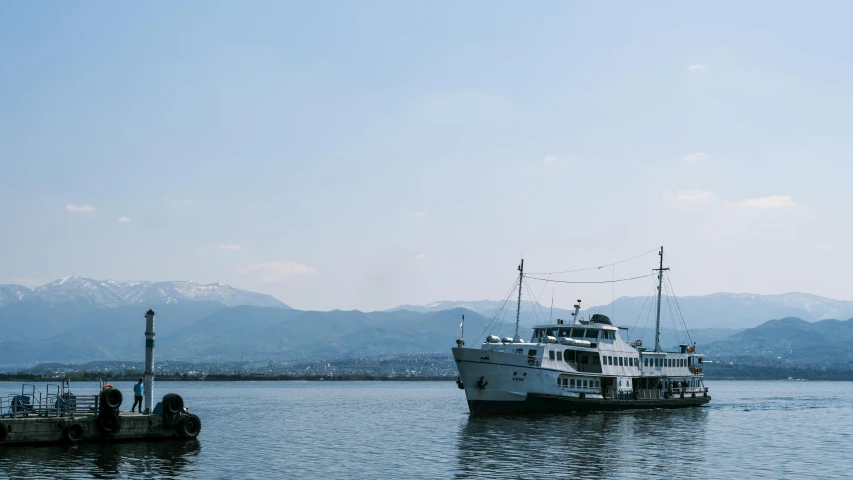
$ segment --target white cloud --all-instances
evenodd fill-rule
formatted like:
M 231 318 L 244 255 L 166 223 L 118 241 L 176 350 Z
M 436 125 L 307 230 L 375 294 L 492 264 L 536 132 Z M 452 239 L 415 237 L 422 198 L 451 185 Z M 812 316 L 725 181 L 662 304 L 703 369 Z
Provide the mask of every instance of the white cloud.
M 687 69 L 688 71 L 695 72 L 704 71 L 708 69 L 709 68 L 705 65 L 701 64 L 693 64 L 695 65 L 690 65 Z
M 425 253 L 420 253 L 414 256 L 415 261 L 416 260 L 424 260 L 428 258 L 428 255 Z
M 262 283 L 271 283 L 283 281 L 296 276 L 301 276 L 312 275 L 316 273 L 314 269 L 308 266 L 289 260 L 277 261 L 253 264 L 241 269 L 235 270 L 239 273 L 246 275 L 259 275 Z
M 756 209 L 770 209 L 789 208 L 799 206 L 791 196 L 785 195 L 771 195 L 769 196 L 756 198 L 746 199 L 730 203 L 727 205 L 736 207 Z
M 713 198 L 713 193 L 704 190 L 696 189 L 692 189 L 690 190 L 681 190 L 677 191 L 675 196 L 676 200 L 683 201 L 693 201 Z
M 711 156 L 703 152 L 698 152 L 684 156 L 682 160 L 693 163 L 698 163 L 707 161 Z
M 544 163 L 550 163 L 558 160 L 558 157 L 548 154 L 550 155 L 546 155 L 543 160 Z
M 237 244 L 221 244 L 216 247 L 221 251 L 240 251 L 244 248 L 241 245 Z
M 95 209 L 92 205 L 84 205 L 68 204 L 64 206 L 66 210 L 72 213 L 93 213 Z
M 129 217 L 120 217 L 116 220 L 120 223 L 128 223 L 132 221 L 133 220 Z
M 413 216 L 419 217 L 423 217 L 427 216 L 427 212 L 421 211 L 413 213 Z

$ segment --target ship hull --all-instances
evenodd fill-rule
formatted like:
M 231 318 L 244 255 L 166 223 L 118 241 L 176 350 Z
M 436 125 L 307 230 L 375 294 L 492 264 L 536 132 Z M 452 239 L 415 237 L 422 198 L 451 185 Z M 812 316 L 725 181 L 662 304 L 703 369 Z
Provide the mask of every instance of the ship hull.
M 706 404 L 712 400 L 710 396 L 698 396 L 694 398 L 653 399 L 645 400 L 582 399 L 538 394 L 528 394 L 524 400 L 518 401 L 468 400 L 469 411 L 473 415 L 481 416 L 494 415 L 523 414 L 560 414 L 643 409 L 672 409 L 698 407 Z

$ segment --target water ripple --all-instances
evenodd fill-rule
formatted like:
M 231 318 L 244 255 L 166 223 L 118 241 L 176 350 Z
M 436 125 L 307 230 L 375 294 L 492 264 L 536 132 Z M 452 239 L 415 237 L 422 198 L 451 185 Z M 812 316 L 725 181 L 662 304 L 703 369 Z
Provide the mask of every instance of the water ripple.
M 173 391 L 181 394 L 192 412 L 202 417 L 203 429 L 199 441 L 62 447 L 0 448 L 0 478 L 182 478 L 393 478 L 522 479 L 678 477 L 717 478 L 845 478 L 853 467 L 848 452 L 853 429 L 853 384 L 824 382 L 709 382 L 715 400 L 707 407 L 674 411 L 643 411 L 555 416 L 550 415 L 484 418 L 469 417 L 463 395 L 452 382 L 330 382 L 158 383 L 158 395 Z M 12 392 L 13 385 L 0 384 L 0 396 Z M 81 390 L 95 385 L 77 385 Z

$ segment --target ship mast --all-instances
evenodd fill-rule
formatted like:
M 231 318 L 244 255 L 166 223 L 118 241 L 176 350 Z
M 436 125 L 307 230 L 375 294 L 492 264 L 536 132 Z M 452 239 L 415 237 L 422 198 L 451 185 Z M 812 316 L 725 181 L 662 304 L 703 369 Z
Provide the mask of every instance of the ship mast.
M 654 269 L 654 271 L 658 271 L 659 284 L 657 288 L 658 289 L 657 308 L 655 341 L 655 352 L 661 352 L 660 343 L 660 310 L 661 306 L 662 284 L 663 271 L 670 269 L 668 268 L 663 268 L 663 247 L 662 245 L 659 253 L 660 259 L 660 265 L 659 269 Z
M 521 341 L 518 331 L 519 331 L 520 308 L 521 302 L 522 293 L 523 271 L 523 257 L 520 264 L 518 268 L 519 272 L 519 288 L 517 310 L 516 320 L 515 331 L 513 342 L 518 343 Z

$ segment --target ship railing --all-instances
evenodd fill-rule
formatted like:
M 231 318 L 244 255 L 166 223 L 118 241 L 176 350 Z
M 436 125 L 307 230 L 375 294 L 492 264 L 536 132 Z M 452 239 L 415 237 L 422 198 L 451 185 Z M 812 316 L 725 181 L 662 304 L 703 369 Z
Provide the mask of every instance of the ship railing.
M 625 400 L 634 400 L 634 392 L 632 391 L 621 390 L 613 388 L 606 389 L 606 397 L 604 397 L 608 399 Z M 637 398 L 642 398 L 641 396 Z
M 638 399 L 656 399 L 663 398 L 663 392 L 659 389 L 639 389 L 636 391 Z
M 47 385 L 47 394 L 41 391 L 33 384 L 23 384 L 21 394 L 8 394 L 5 398 L 0 396 L 0 417 L 22 417 L 30 415 L 56 417 L 72 413 L 85 413 L 97 411 L 98 395 L 74 395 L 57 385 Z

